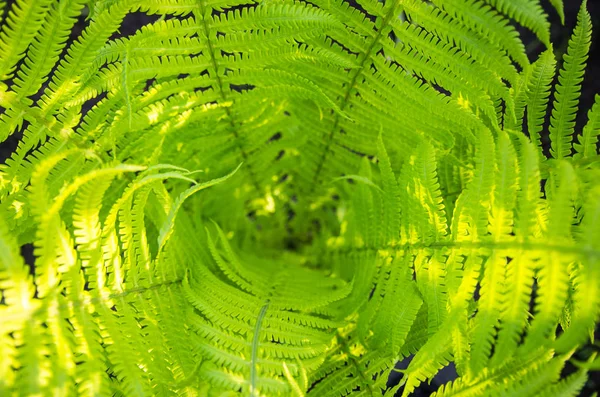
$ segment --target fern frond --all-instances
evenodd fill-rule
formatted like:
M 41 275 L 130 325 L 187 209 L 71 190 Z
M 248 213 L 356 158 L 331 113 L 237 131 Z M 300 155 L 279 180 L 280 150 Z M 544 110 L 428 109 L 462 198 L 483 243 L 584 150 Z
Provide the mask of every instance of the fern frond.
M 561 159 L 571 155 L 571 143 L 574 127 L 581 86 L 591 41 L 591 19 L 586 7 L 588 3 L 584 0 L 578 14 L 576 27 L 570 40 L 567 52 L 564 56 L 564 63 L 559 74 L 559 83 L 556 87 L 556 91 L 550 124 L 551 154 L 553 158 Z
M 523 45 L 517 38 L 517 32 L 509 25 L 508 21 L 500 16 L 495 10 L 479 1 L 472 0 L 464 2 L 460 2 L 453 0 L 444 2 L 437 0 L 433 3 L 441 8 L 461 22 L 465 27 L 470 29 L 496 43 L 503 49 L 516 61 L 521 65 L 528 65 Z
M 594 104 L 588 114 L 588 121 L 585 127 L 584 127 L 582 135 L 578 139 L 579 143 L 574 143 L 575 154 L 573 157 L 576 159 L 592 158 L 598 154 L 597 144 L 600 133 L 600 97 L 596 95 Z
M 573 129 L 591 36 L 591 19 L 584 1 L 558 77 L 550 125 L 550 161 L 540 154 L 546 153 L 545 117 L 556 66 L 547 17 L 538 0 L 311 0 L 59 0 L 0 1 L 0 141 L 4 141 L 0 181 L 0 395 L 176 395 L 325 396 L 418 394 L 423 382 L 437 378 L 444 367 L 455 367 L 458 378 L 438 388 L 436 396 L 575 395 L 583 389 L 587 374 L 599 365 L 582 347 L 593 342 L 600 312 L 598 165 L 598 98 L 582 132 Z M 528 28 L 548 49 L 532 61 L 518 32 Z M 580 371 L 561 380 L 564 369 L 573 365 Z M 564 21 L 563 1 L 550 1 Z M 393 369 L 400 359 L 410 363 L 405 371 Z
M 41 27 L 46 15 L 49 11 L 50 1 L 35 2 L 19 1 L 12 5 L 11 10 L 7 18 L 3 23 L 0 39 L 2 43 L 0 55 L 0 70 L 2 70 L 1 81 L 12 77 L 17 63 L 21 58 Z
M 542 147 L 541 135 L 543 130 L 544 120 L 547 110 L 551 87 L 555 73 L 556 61 L 553 54 L 552 47 L 543 53 L 540 57 L 533 65 L 531 76 L 528 85 L 527 114 L 527 123 L 529 135 L 538 147 Z
M 451 335 L 452 321 L 450 320 L 444 324 L 436 334 L 430 339 L 412 359 L 407 369 L 403 373 L 404 376 L 400 383 L 404 385 L 403 396 L 407 396 L 414 391 L 415 388 L 424 381 L 433 377 L 437 371 L 447 365 L 452 358 L 451 349 Z
M 584 386 L 587 379 L 587 374 L 581 370 L 576 373 L 571 375 L 567 378 L 556 385 L 551 386 L 543 390 L 542 393 L 548 393 L 549 395 L 562 396 L 575 396 L 579 395 L 580 391 Z
M 538 0 L 534 0 L 522 2 L 518 2 L 513 0 L 485 0 L 490 4 L 517 21 L 534 32 L 543 44 L 550 46 L 549 24 L 546 16 Z
M 479 138 L 478 146 L 476 150 L 476 167 L 471 181 L 465 190 L 458 199 L 455 207 L 451 229 L 452 235 L 456 241 L 467 240 L 473 241 L 487 235 L 487 209 L 490 203 L 493 180 L 493 172 L 495 167 L 494 154 L 494 143 L 489 131 L 482 131 Z
M 336 335 L 335 346 L 327 353 L 327 358 L 319 370 L 315 372 L 310 381 L 314 386 L 308 391 L 307 396 L 328 396 L 335 397 L 339 396 L 356 395 L 373 396 L 381 393 L 386 387 L 387 378 L 384 373 L 394 365 L 393 357 L 367 352 L 364 346 L 359 343 L 354 339 L 351 329 L 344 329 Z
M 540 269 L 538 276 L 539 290 L 535 304 L 536 310 L 535 317 L 528 332 L 526 346 L 537 345 L 551 335 L 551 331 L 556 325 L 556 321 L 566 300 L 569 284 L 567 262 L 565 258 L 549 255 Z M 576 183 L 573 167 L 564 161 L 560 166 L 558 175 L 554 175 L 550 183 L 555 185 L 550 189 L 553 195 L 550 200 L 548 235 L 562 242 L 568 242 L 572 219 L 572 212 L 573 188 Z
M 381 172 L 384 196 L 382 209 L 383 211 L 382 217 L 383 219 L 382 230 L 379 241 L 389 244 L 394 244 L 398 239 L 398 233 L 400 229 L 400 218 L 399 193 L 396 178 L 391 167 L 390 161 L 385 149 L 382 136 L 380 135 L 378 142 L 379 167 Z
M 563 0 L 550 0 L 550 2 L 557 12 L 560 18 L 563 25 L 564 25 L 565 21 L 564 7 Z
M 201 353 L 217 366 L 226 363 L 229 369 L 249 380 L 241 384 L 228 375 L 213 385 L 233 390 L 245 390 L 250 393 L 267 392 L 276 394 L 289 392 L 289 385 L 282 381 L 287 378 L 281 360 L 285 358 L 287 371 L 296 377 L 300 368 L 293 362 L 300 359 L 303 368 L 314 370 L 322 362 L 318 355 L 324 353 L 332 337 L 331 332 L 335 325 L 333 314 L 325 310 L 326 306 L 344 297 L 349 291 L 347 287 L 339 289 L 342 284 L 335 280 L 319 279 L 316 274 L 288 266 L 280 267 L 285 262 L 273 261 L 265 267 L 266 262 L 262 261 L 263 267 L 257 267 L 256 258 L 246 257 L 246 265 L 239 262 L 226 269 L 225 278 L 235 282 L 246 291 L 229 286 L 208 268 L 200 268 L 196 270 L 200 277 L 194 275 L 184 285 L 189 301 L 200 311 L 191 317 L 196 324 L 193 328 L 204 341 L 199 346 Z M 244 273 L 264 276 L 270 273 L 270 283 L 265 288 L 245 287 Z M 225 263 L 213 243 L 213 255 L 220 268 L 225 270 Z M 202 365 L 199 373 L 211 377 L 207 371 L 212 367 L 208 363 Z M 314 291 L 313 298 L 304 299 L 299 291 Z M 226 257 L 232 254 L 231 248 L 226 244 Z M 221 233 L 222 239 L 227 237 Z
M 575 287 L 575 293 L 576 307 L 570 327 L 559 338 L 556 342 L 556 350 L 560 352 L 565 352 L 571 349 L 579 343 L 583 342 L 592 330 L 599 314 L 600 304 L 600 297 L 598 279 L 596 275 L 598 271 L 598 259 L 592 256 L 583 259 L 576 274 Z M 581 241 L 584 247 L 593 247 L 598 235 L 598 224 L 597 220 L 599 215 L 598 188 L 596 187 L 590 191 L 585 203 L 585 216 L 582 222 Z

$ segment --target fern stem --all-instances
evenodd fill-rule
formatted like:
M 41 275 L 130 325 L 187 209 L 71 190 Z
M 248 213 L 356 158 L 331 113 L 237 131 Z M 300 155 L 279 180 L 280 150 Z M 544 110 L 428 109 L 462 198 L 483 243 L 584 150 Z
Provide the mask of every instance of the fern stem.
M 355 368 L 358 376 L 361 380 L 365 386 L 371 397 L 375 396 L 372 389 L 370 385 L 373 381 L 372 379 L 367 379 L 364 374 L 359 363 L 354 357 L 351 353 L 345 338 L 338 332 L 336 334 L 337 338 L 340 343 L 342 349 L 348 358 L 349 363 Z
M 450 248 L 479 249 L 483 248 L 494 249 L 510 249 L 528 251 L 548 251 L 596 258 L 600 257 L 600 250 L 594 248 L 589 246 L 582 246 L 572 245 L 574 246 L 526 242 L 492 242 L 480 241 L 476 242 L 466 241 L 461 242 L 449 242 L 421 243 L 397 245 L 383 245 L 378 247 L 370 246 L 361 247 L 339 250 L 329 250 L 325 253 L 329 255 L 351 254 L 360 252 L 386 250 L 403 251 L 407 251 L 430 248 Z
M 195 16 L 202 21 L 202 26 L 206 39 L 206 43 L 212 67 L 215 73 L 215 77 L 217 89 L 223 103 L 226 103 L 228 99 L 223 87 L 221 76 L 219 75 L 218 66 L 213 45 L 210 38 L 210 30 L 205 17 L 204 18 L 205 12 L 204 0 L 199 0 L 200 13 L 195 13 Z M 239 151 L 243 161 L 247 165 L 245 168 L 250 178 L 251 183 L 260 197 L 261 193 L 261 189 L 256 176 L 248 159 L 248 155 L 241 144 L 242 140 L 235 126 L 234 118 L 229 107 L 225 105 L 224 109 L 230 126 L 230 130 L 234 137 L 236 146 Z
M 267 299 L 259 312 L 255 326 L 252 344 L 251 363 L 251 372 L 250 381 L 251 379 L 250 392 L 251 396 L 258 397 L 257 389 L 256 386 L 257 370 L 256 366 L 258 357 L 258 349 L 260 341 L 259 338 L 260 331 L 264 317 L 271 301 Z
M 122 71 L 122 82 L 126 104 L 127 110 L 128 126 L 131 131 L 132 126 L 132 110 L 131 97 L 129 87 L 129 46 L 127 46 L 122 63 L 123 70 Z
M 331 146 L 333 142 L 333 136 L 338 129 L 340 118 L 340 113 L 344 111 L 350 101 L 350 95 L 363 71 L 367 65 L 367 61 L 372 58 L 372 52 L 376 45 L 379 41 L 385 28 L 395 14 L 396 7 L 400 4 L 398 0 L 396 0 L 386 15 L 380 28 L 373 39 L 369 44 L 360 63 L 357 68 L 348 85 L 343 99 L 339 107 L 341 112 L 336 112 L 334 118 L 334 123 L 328 135 L 325 147 L 322 153 L 313 178 L 312 185 L 309 196 L 314 193 L 321 173 Z

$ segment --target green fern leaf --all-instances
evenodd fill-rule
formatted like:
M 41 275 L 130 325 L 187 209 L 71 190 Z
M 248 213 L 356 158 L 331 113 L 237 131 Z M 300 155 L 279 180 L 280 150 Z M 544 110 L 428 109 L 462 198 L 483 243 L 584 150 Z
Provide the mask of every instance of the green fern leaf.
M 597 144 L 600 128 L 600 97 L 596 95 L 594 104 L 588 114 L 588 122 L 583 130 L 583 133 L 579 139 L 579 143 L 573 145 L 576 153 L 573 158 L 579 159 L 592 158 L 598 154 Z
M 559 84 L 557 85 L 550 126 L 551 152 L 552 158 L 563 159 L 571 154 L 571 138 L 575 124 L 575 118 L 579 101 L 580 91 L 591 40 L 591 20 L 586 8 L 587 1 L 583 1 L 577 20 L 577 25 L 569 42 L 567 52 L 564 57 L 564 63 L 559 75 Z
M 552 82 L 555 74 L 556 61 L 551 48 L 544 52 L 538 60 L 534 63 L 528 87 L 527 112 L 527 123 L 529 135 L 539 148 L 541 153 L 542 142 L 541 138 L 543 129 L 545 115 L 546 115 Z

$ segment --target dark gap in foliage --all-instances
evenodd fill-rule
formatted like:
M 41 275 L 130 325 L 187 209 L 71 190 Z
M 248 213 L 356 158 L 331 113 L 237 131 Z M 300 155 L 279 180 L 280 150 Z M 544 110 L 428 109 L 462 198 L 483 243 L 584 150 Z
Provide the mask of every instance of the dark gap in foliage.
M 46 78 L 45 80 L 44 78 L 44 82 L 37 92 L 31 95 L 27 96 L 27 98 L 31 100 L 35 104 L 39 103 L 38 102 L 42 97 L 45 91 L 48 86 L 48 81 L 50 80 Z M 49 77 L 55 71 L 56 65 L 55 65 L 51 71 Z
M 4 24 L 9 14 L 9 11 L 11 11 L 11 9 L 15 2 L 15 0 L 10 0 L 8 1 L 7 1 L 5 6 L 1 8 L 0 9 L 0 17 Z
M 147 80 L 146 81 L 145 85 L 143 89 L 144 92 L 148 91 L 155 82 L 156 82 L 156 78 L 151 78 Z
M 412 77 L 418 82 L 419 87 L 426 87 L 430 86 L 430 84 L 428 80 L 426 78 L 419 74 L 415 74 L 411 72 L 409 72 Z
M 398 38 L 393 30 L 388 34 L 388 38 L 394 43 L 397 43 L 399 41 Z M 403 12 L 402 14 L 404 14 Z
M 132 12 L 127 14 L 123 20 L 120 27 L 110 36 L 109 40 L 113 40 L 130 36 L 135 34 L 136 30 L 137 31 L 145 25 L 151 24 L 159 20 L 161 16 L 155 15 L 150 15 L 143 12 L 138 11 L 136 12 Z
M 378 71 L 377 68 L 374 64 L 375 63 L 369 63 L 369 65 L 368 69 L 375 74 Z M 377 55 L 384 56 L 382 52 L 381 52 Z
M 194 92 L 197 93 L 202 93 L 210 90 L 213 87 L 207 86 L 205 87 L 198 87 L 194 88 Z M 207 106 L 209 104 L 216 104 L 216 102 L 207 102 Z
M 489 357 L 493 357 L 497 348 L 496 343 L 498 339 L 498 334 L 500 330 L 500 329 L 499 325 L 494 325 L 493 330 L 494 328 L 493 336 L 493 343 L 492 343 L 489 355 Z
M 183 20 L 187 18 L 189 14 L 190 13 L 186 14 L 182 14 L 178 15 L 174 14 L 165 14 L 159 17 L 158 19 L 162 19 L 161 18 L 166 21 L 172 20 L 174 19 Z M 147 14 L 150 16 L 154 16 L 156 14 Z
M 306 4 L 313 7 L 317 8 L 321 8 L 316 5 L 316 4 L 309 0 L 298 0 L 298 3 L 301 3 Z
M 45 137 L 39 142 L 35 142 L 32 147 L 30 147 L 22 157 L 27 158 L 33 154 L 40 146 L 42 144 L 50 140 L 50 138 L 49 137 Z M 22 123 L 22 127 L 20 131 L 20 134 L 25 135 L 25 133 L 30 125 L 30 122 L 26 119 L 24 119 Z M 18 146 L 15 152 L 22 149 L 23 145 L 22 146 L 23 141 L 22 141 L 18 143 Z
M 438 372 L 429 383 L 421 383 L 410 396 L 421 397 L 429 396 L 438 390 L 441 386 L 458 378 L 458 374 L 455 366 L 452 361 Z M 411 355 L 396 363 L 393 370 L 389 374 L 386 386 L 389 390 L 399 384 L 403 376 L 402 371 L 406 370 L 414 357 L 414 354 Z M 394 396 L 401 396 L 405 388 L 401 387 Z
M 38 92 L 31 97 L 38 98 L 42 98 L 51 81 L 52 81 L 60 64 L 66 62 L 66 58 L 69 50 L 77 39 L 88 25 L 86 21 L 89 14 L 89 10 L 87 6 L 82 8 L 82 10 L 71 30 L 66 42 L 63 47 L 59 56 L 59 60 L 52 68 Z
M 252 3 L 250 4 L 241 4 L 228 7 L 224 8 L 221 10 L 213 9 L 210 16 L 214 19 L 221 19 L 225 18 L 229 20 L 235 16 L 238 18 L 241 14 L 246 14 L 248 10 L 259 8 L 257 3 Z
M 33 276 L 35 275 L 35 266 L 34 245 L 31 243 L 27 243 L 29 244 L 25 244 L 20 247 L 20 253 L 26 265 L 28 266 L 29 270 L 29 274 Z
M 543 155 L 547 158 L 551 158 L 550 151 L 551 145 L 550 138 L 550 134 L 549 130 L 551 122 L 552 110 L 553 109 L 556 92 L 556 85 L 558 81 L 559 71 L 562 63 L 557 58 L 557 67 L 556 72 L 553 79 L 549 97 L 547 110 L 544 115 L 544 119 L 540 133 L 539 132 L 542 151 Z
M 386 385 L 388 389 L 392 388 L 398 385 L 400 381 L 403 376 L 402 371 L 406 370 L 414 357 L 414 354 L 411 354 L 396 363 L 394 367 L 390 372 Z
M 377 288 L 377 284 L 374 284 L 369 294 L 368 300 L 370 301 L 373 297 Z
M 223 8 L 219 10 L 217 9 L 213 9 L 211 13 L 211 17 L 214 18 L 219 18 L 224 17 L 229 13 L 241 12 L 244 9 L 254 9 L 258 7 L 258 3 L 252 3 L 250 4 L 242 4 Z M 230 18 L 229 16 L 226 17 Z
M 376 52 L 376 55 L 380 56 L 386 60 L 388 62 L 392 59 L 391 56 L 387 56 L 384 49 L 382 48 Z M 372 62 L 372 66 L 377 70 L 374 64 Z
M 566 361 L 564 366 L 561 371 L 560 375 L 560 379 L 564 379 L 570 375 L 571 375 L 577 372 L 578 368 L 569 360 L 567 361 Z M 581 397 L 584 394 L 580 394 Z
M 541 179 L 540 184 L 540 189 L 541 197 L 544 199 L 546 199 L 546 185 L 548 181 L 547 179 Z
M 531 290 L 532 290 L 531 295 L 531 299 L 530 297 L 528 312 L 534 315 L 535 315 L 537 310 L 536 309 L 536 303 L 538 292 L 538 283 L 537 278 L 534 278 Z
M 76 329 L 76 327 L 75 327 L 71 318 L 67 318 L 65 319 L 68 325 L 69 330 L 72 331 Z
M 504 99 L 500 98 L 497 100 L 499 101 L 497 105 L 496 104 L 496 109 L 500 111 L 500 115 L 501 113 L 503 116 L 501 119 L 501 127 L 505 127 L 504 126 L 506 123 L 506 115 L 507 117 L 506 108 L 506 103 Z
M 203 51 L 201 51 L 197 52 L 188 54 L 187 55 L 190 59 L 194 59 L 200 57 L 202 54 L 203 56 Z
M 247 84 L 239 84 L 241 85 L 230 84 L 230 87 L 232 91 L 235 91 L 241 93 L 252 90 L 257 87 L 255 85 Z
M 24 128 L 20 128 L 8 136 L 7 139 L 0 144 L 0 163 L 5 164 L 7 159 L 9 159 L 11 156 L 17 149 L 23 137 Z
M 478 282 L 475 287 L 475 289 L 473 293 L 473 297 L 475 301 L 477 301 L 479 300 L 481 296 L 480 293 L 481 288 L 481 284 L 482 283 Z
M 340 42 L 328 36 L 326 40 L 327 41 L 329 41 L 333 44 L 331 45 L 336 45 L 340 47 L 342 50 L 350 55 L 353 55 L 357 57 L 361 54 L 360 53 L 352 51 L 347 47 L 345 46 Z
M 345 149 L 350 152 L 361 157 L 365 157 L 366 154 L 355 150 L 348 147 L 337 142 L 335 142 L 335 144 L 344 149 Z M 371 156 L 371 160 L 373 157 L 374 156 Z
M 111 381 L 118 383 L 119 381 L 119 379 L 116 374 L 112 371 L 111 367 L 108 367 L 105 372 Z
M 452 92 L 439 85 L 438 84 L 433 82 L 429 82 L 430 86 L 439 93 L 446 96 L 450 97 L 452 96 Z
M 27 52 L 25 52 L 17 62 L 13 69 L 13 72 L 10 78 L 6 80 L 3 80 L 3 82 L 6 86 L 8 91 L 9 90 L 14 90 L 15 82 L 16 75 L 18 70 L 21 70 L 25 62 L 26 56 L 27 56 Z
M 287 220 L 290 221 L 294 219 L 296 215 L 295 211 L 291 210 L 293 209 L 288 209 L 287 214 Z
M 377 22 L 376 21 L 376 16 L 370 14 L 355 0 L 344 0 L 344 2 L 348 4 L 351 7 L 357 10 L 373 23 Z
M 413 397 L 428 396 L 432 395 L 435 392 L 443 385 L 447 383 L 455 380 L 459 377 L 454 363 L 450 361 L 450 363 L 439 371 L 433 378 L 430 383 L 421 383 L 415 390 L 412 395 Z
M 220 52 L 221 56 L 226 57 L 235 57 L 236 54 L 240 54 L 239 53 L 222 50 L 220 50 Z
M 184 79 L 190 76 L 188 73 L 181 73 L 177 75 L 177 79 Z
M 593 105 L 595 96 L 598 91 L 598 80 L 594 77 L 600 74 L 600 53 L 598 45 L 600 38 L 600 33 L 599 29 L 593 29 L 591 45 L 583 82 L 581 89 L 580 105 L 576 118 L 575 135 L 579 136 L 587 120 L 587 110 Z M 569 40 L 576 25 L 580 2 L 565 2 L 565 26 L 561 25 L 558 15 L 549 2 L 541 2 L 545 11 L 549 16 L 551 27 L 551 40 L 554 44 L 554 51 L 557 62 L 556 72 L 553 84 L 557 82 L 559 70 L 562 66 L 562 56 L 566 52 Z M 522 35 L 526 43 L 531 43 L 527 48 L 527 52 L 531 61 L 535 61 L 546 48 L 526 29 Z M 544 155 L 548 158 L 550 145 L 548 130 L 555 91 L 554 87 L 551 91 L 549 107 L 545 117 L 542 133 L 542 144 Z M 593 1 L 588 1 L 587 7 L 592 18 L 592 22 L 595 27 L 600 24 L 600 3 Z
M 326 378 L 324 377 L 322 377 L 315 382 L 309 385 L 308 389 L 306 390 L 306 394 L 308 394 L 320 383 Z
M 81 111 L 81 117 L 80 121 L 75 129 L 82 124 L 85 118 L 91 110 L 107 97 L 107 92 L 100 92 L 97 96 L 90 99 L 89 100 L 82 104 Z
M 272 136 L 269 140 L 269 142 L 273 142 L 281 139 L 282 135 L 281 132 L 278 132 Z

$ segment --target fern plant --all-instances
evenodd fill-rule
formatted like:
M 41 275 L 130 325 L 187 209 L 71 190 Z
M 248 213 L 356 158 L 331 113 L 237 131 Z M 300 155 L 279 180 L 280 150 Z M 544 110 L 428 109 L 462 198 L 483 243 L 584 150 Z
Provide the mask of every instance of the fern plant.
M 122 395 L 281 396 L 410 395 L 445 367 L 454 366 L 458 376 L 437 389 L 436 396 L 576 396 L 599 363 L 592 348 L 600 305 L 600 172 L 599 164 L 600 96 L 589 111 L 587 124 L 580 131 L 575 124 L 592 30 L 590 15 L 583 0 L 566 54 L 556 58 L 550 41 L 548 17 L 539 0 L 359 0 L 355 5 L 342 0 L 16 0 L 3 8 L 0 41 L 0 140 L 16 143 L 0 170 L 0 395 Z M 517 28 L 529 29 L 547 49 L 536 60 L 529 57 Z M 143 14 L 151 21 L 129 35 L 124 33 L 130 19 Z M 548 1 L 564 19 L 562 0 Z M 33 246 L 34 261 L 27 264 L 22 253 Z M 395 368 L 400 360 L 410 361 L 404 370 Z M 576 370 L 562 377 L 567 363 Z

